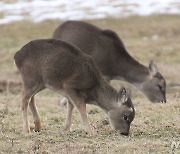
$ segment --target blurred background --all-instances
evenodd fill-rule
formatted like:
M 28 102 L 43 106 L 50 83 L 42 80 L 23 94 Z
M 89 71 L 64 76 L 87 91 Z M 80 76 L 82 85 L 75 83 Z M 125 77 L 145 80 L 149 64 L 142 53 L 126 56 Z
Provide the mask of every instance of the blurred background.
M 133 0 L 92 0 L 90 1 L 78 0 L 24 0 L 1 0 L 0 5 L 0 24 L 6 24 L 14 21 L 29 20 L 35 22 L 40 22 L 49 19 L 57 19 L 66 20 L 75 19 L 79 20 L 86 19 L 95 19 L 116 18 L 120 18 L 135 15 L 140 15 L 165 14 L 178 14 L 180 11 L 180 4 L 179 0 L 149 0 L 145 1 Z
M 179 86 L 180 73 L 176 73 L 180 71 L 179 65 L 180 61 L 179 41 L 180 39 L 180 0 L 149 0 L 145 1 L 131 0 L 88 0 L 86 1 L 80 0 L 7 0 L 0 0 L 0 30 L 1 34 L 0 43 L 0 69 L 2 70 L 2 74 L 0 77 L 0 91 L 3 92 L 8 82 L 12 82 L 12 84 L 19 81 L 19 76 L 14 77 L 16 70 L 14 67 L 12 58 L 15 52 L 19 50 L 23 45 L 33 39 L 50 38 L 56 27 L 63 22 L 69 20 L 84 20 L 96 25 L 104 29 L 113 29 L 121 37 L 124 42 L 126 47 L 131 55 L 140 62 L 147 66 L 150 60 L 153 60 L 157 63 L 160 70 L 165 77 L 169 86 Z
M 0 132 L 4 132 L 0 136 L 0 153 L 18 153 L 37 152 L 37 144 L 40 152 L 49 153 L 114 153 L 120 152 L 127 153 L 161 153 L 167 153 L 171 152 L 178 153 L 180 149 L 171 145 L 179 142 L 180 134 L 180 0 L 0 0 Z M 75 111 L 72 128 L 73 132 L 69 135 L 63 133 L 63 129 L 65 116 L 65 110 L 58 106 L 59 96 L 52 92 L 47 90 L 37 95 L 37 105 L 43 121 L 44 131 L 41 135 L 30 135 L 25 138 L 21 135 L 22 123 L 20 106 L 21 102 L 21 79 L 16 67 L 14 65 L 13 56 L 20 48 L 31 40 L 45 38 L 51 38 L 54 30 L 62 23 L 68 20 L 83 20 L 96 25 L 104 29 L 110 29 L 115 31 L 123 41 L 129 53 L 142 64 L 148 66 L 150 60 L 154 60 L 163 76 L 165 77 L 167 84 L 167 104 L 152 104 L 134 87 L 129 84 L 118 81 L 112 81 L 111 83 L 117 90 L 123 85 L 130 87 L 133 91 L 133 100 L 136 110 L 136 117 L 132 125 L 131 131 L 134 138 L 120 138 L 114 133 L 110 127 L 99 123 L 105 116 L 101 110 L 92 106 L 88 108 L 90 120 L 95 124 L 92 126 L 99 130 L 99 136 L 91 138 L 83 134 L 83 129 L 78 111 Z

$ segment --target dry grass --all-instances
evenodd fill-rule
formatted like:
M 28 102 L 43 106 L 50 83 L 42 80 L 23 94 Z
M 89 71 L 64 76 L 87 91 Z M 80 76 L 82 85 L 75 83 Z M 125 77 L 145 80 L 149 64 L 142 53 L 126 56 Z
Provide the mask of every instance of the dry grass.
M 59 96 L 51 91 L 46 90 L 36 96 L 37 105 L 42 119 L 43 129 L 41 133 L 31 133 L 27 135 L 22 134 L 22 122 L 20 106 L 21 99 L 20 84 L 19 86 L 20 78 L 13 64 L 13 54 L 21 48 L 24 44 L 33 39 L 50 37 L 53 31 L 61 21 L 46 21 L 42 23 L 35 24 L 28 22 L 18 22 L 7 25 L 0 25 L 0 68 L 1 72 L 0 81 L 0 153 L 63 153 L 84 153 L 135 153 L 156 153 L 180 153 L 180 147 L 171 146 L 172 142 L 180 143 L 180 88 L 177 86 L 173 87 L 169 86 L 167 89 L 167 104 L 152 104 L 138 91 L 133 87 L 122 82 L 117 81 L 113 81 L 112 85 L 119 90 L 120 85 L 130 86 L 133 90 L 133 100 L 136 110 L 136 116 L 131 127 L 131 135 L 128 137 L 122 137 L 116 132 L 103 122 L 106 118 L 102 110 L 93 106 L 88 106 L 88 111 L 90 120 L 93 127 L 98 131 L 97 135 L 91 136 L 87 135 L 84 131 L 78 111 L 76 109 L 73 115 L 73 120 L 72 131 L 66 134 L 63 129 L 64 125 L 66 110 L 58 105 Z M 180 16 L 176 15 L 161 15 L 163 16 L 140 17 L 131 17 L 124 19 L 115 19 L 99 20 L 89 21 L 104 28 L 109 28 L 115 30 L 122 38 L 129 51 L 133 56 L 147 66 L 150 60 L 154 59 L 158 64 L 160 71 L 165 77 L 168 84 L 173 82 L 178 84 L 180 77 L 180 46 L 179 42 L 180 34 Z M 32 116 L 30 112 L 30 120 L 32 125 Z

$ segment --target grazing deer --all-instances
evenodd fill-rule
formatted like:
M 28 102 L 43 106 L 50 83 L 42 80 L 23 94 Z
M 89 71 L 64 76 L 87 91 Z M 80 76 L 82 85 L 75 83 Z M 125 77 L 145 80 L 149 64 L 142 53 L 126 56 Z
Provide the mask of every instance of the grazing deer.
M 88 133 L 92 133 L 92 131 L 87 118 L 86 107 L 86 103 L 97 105 L 105 111 L 113 128 L 117 130 L 124 135 L 128 135 L 131 122 L 133 121 L 135 115 L 135 111 L 129 93 L 124 87 L 118 92 L 110 86 L 108 82 L 104 79 L 102 75 L 90 57 L 79 50 L 78 48 L 63 41 L 51 39 L 42 39 L 40 40 L 35 40 L 28 43 L 17 52 L 14 57 L 16 65 L 22 77 L 23 83 L 22 107 L 23 117 L 23 127 L 25 132 L 30 132 L 27 112 L 28 104 L 32 112 L 34 120 L 35 126 L 35 131 L 40 131 L 41 127 L 40 118 L 35 105 L 34 96 L 39 92 L 46 88 L 48 88 L 59 93 L 61 93 L 71 101 L 68 104 L 66 120 L 65 130 L 70 130 L 72 112 L 75 104 L 81 115 L 82 120 Z
M 85 22 L 79 21 L 67 21 L 59 26 L 55 31 L 52 38 L 56 39 L 60 39 L 73 44 L 87 54 L 91 56 L 93 60 L 97 65 L 104 76 L 109 80 L 115 79 L 122 80 L 126 81 L 134 85 L 146 95 L 150 101 L 155 102 L 166 102 L 166 84 L 165 80 L 162 75 L 158 71 L 157 67 L 152 60 L 149 65 L 149 68 L 141 64 L 132 57 L 128 53 L 122 41 L 114 31 L 108 30 L 103 30 L 95 26 Z

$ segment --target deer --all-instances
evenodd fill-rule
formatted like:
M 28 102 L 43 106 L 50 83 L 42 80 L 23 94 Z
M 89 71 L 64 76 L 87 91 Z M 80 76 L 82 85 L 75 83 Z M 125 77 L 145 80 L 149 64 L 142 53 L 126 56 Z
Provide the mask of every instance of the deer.
M 52 38 L 57 39 L 63 40 L 72 44 L 78 47 L 82 51 L 87 54 L 91 56 L 93 60 L 96 64 L 103 75 L 106 77 L 107 81 L 113 80 L 113 79 L 125 81 L 133 85 L 139 89 L 151 102 L 159 102 L 166 103 L 166 82 L 164 78 L 158 70 L 157 65 L 151 60 L 148 68 L 133 58 L 128 52 L 123 42 L 119 36 L 113 31 L 108 29 L 103 30 L 96 26 L 86 22 L 82 21 L 69 20 L 59 25 L 53 33 Z M 66 102 L 65 98 L 62 102 Z
M 133 104 L 131 100 L 131 91 L 123 87 L 118 91 L 111 86 L 105 79 L 94 62 L 91 57 L 84 53 L 78 48 L 71 44 L 64 41 L 52 39 L 40 39 L 31 41 L 22 47 L 19 51 L 15 53 L 14 58 L 15 63 L 20 74 L 22 78 L 23 87 L 22 92 L 22 106 L 23 128 L 23 132 L 28 133 L 30 132 L 28 117 L 28 106 L 32 113 L 34 121 L 35 126 L 34 131 L 41 131 L 41 123 L 39 114 L 37 110 L 34 97 L 39 92 L 47 88 L 57 93 L 61 94 L 70 100 L 67 105 L 67 112 L 65 126 L 65 131 L 70 131 L 72 113 L 73 113 L 74 105 L 80 113 L 85 130 L 90 134 L 93 134 L 93 131 L 89 123 L 88 118 L 86 111 L 86 105 L 91 104 L 100 107 L 106 114 L 112 127 L 116 130 L 122 135 L 128 135 L 129 133 L 130 125 L 133 120 L 135 116 L 135 110 Z

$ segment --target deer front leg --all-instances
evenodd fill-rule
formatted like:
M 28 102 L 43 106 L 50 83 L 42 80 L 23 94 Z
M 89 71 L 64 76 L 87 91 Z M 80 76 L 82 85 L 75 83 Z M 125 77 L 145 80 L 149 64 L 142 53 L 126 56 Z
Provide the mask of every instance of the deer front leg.
M 87 132 L 90 134 L 93 134 L 90 124 L 89 124 L 87 115 L 86 110 L 86 106 L 85 102 L 76 102 L 76 106 L 78 109 L 81 115 L 82 120 Z
M 81 115 L 82 121 L 86 129 L 86 130 L 89 134 L 93 134 L 91 127 L 88 121 L 86 110 L 86 104 L 84 100 L 79 93 L 78 94 L 75 90 L 69 89 L 71 90 L 67 90 L 67 92 L 69 96 L 70 99 L 77 108 L 79 111 Z
M 65 127 L 65 131 L 70 131 L 71 122 L 72 114 L 74 107 L 74 105 L 70 102 L 71 101 L 66 98 L 67 100 L 67 111 L 66 120 Z

